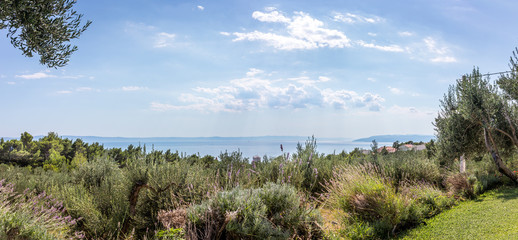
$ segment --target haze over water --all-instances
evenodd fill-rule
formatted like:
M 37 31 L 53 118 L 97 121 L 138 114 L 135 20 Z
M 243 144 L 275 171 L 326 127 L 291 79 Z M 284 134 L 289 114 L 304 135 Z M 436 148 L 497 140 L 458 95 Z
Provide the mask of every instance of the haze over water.
M 135 146 L 146 146 L 146 151 L 149 152 L 153 150 L 165 151 L 169 149 L 189 155 L 196 154 L 203 156 L 207 155 L 218 156 L 226 151 L 231 152 L 236 151 L 240 151 L 244 157 L 251 159 L 254 156 L 265 156 L 276 157 L 283 153 L 280 148 L 281 143 L 283 146 L 284 153 L 295 153 L 297 144 L 300 142 L 303 146 L 308 137 L 219 137 L 197 138 L 116 138 L 94 137 L 79 137 L 84 141 L 89 143 L 98 142 L 104 145 L 105 148 L 120 148 L 125 149 L 131 144 Z M 353 142 L 353 139 L 339 138 L 317 138 L 317 152 L 326 154 L 339 153 L 343 150 L 349 152 L 356 148 L 370 149 L 371 142 Z M 379 146 L 388 145 L 392 145 L 392 143 L 379 142 Z M 73 139 L 76 137 L 67 137 Z

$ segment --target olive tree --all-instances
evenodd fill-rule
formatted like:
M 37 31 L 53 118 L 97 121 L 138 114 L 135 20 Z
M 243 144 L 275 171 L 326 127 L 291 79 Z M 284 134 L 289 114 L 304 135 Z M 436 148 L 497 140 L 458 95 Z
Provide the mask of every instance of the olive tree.
M 438 140 L 437 145 L 442 159 L 449 159 L 463 155 L 472 155 L 486 152 L 490 154 L 499 172 L 510 178 L 513 182 L 518 183 L 518 176 L 509 169 L 501 158 L 518 149 L 518 134 L 516 130 L 518 126 L 518 86 L 516 52 L 511 59 L 511 68 L 510 73 L 500 76 L 496 83 L 491 82 L 489 77 L 485 77 L 475 68 L 471 74 L 465 75 L 452 86 L 441 102 L 441 110 L 435 121 Z
M 77 50 L 77 46 L 70 45 L 70 40 L 77 38 L 84 32 L 91 23 L 91 21 L 87 21 L 84 25 L 81 25 L 82 15 L 77 13 L 72 7 L 77 2 L 74 0 L 0 0 L 0 30 L 6 29 L 12 45 L 22 51 L 24 56 L 31 57 L 35 54 L 40 55 L 40 63 L 50 68 L 55 68 L 64 66 L 68 63 L 70 55 Z

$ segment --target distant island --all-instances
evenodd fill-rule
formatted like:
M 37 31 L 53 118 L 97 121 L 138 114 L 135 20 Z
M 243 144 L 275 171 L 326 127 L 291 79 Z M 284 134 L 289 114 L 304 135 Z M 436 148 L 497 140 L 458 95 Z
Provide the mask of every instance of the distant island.
M 144 143 L 149 142 L 197 142 L 204 141 L 202 142 L 211 141 L 247 141 L 288 141 L 303 142 L 308 138 L 301 136 L 263 136 L 241 137 L 221 137 L 217 136 L 209 137 L 111 137 L 89 136 L 83 136 L 63 135 L 59 137 L 73 140 L 77 139 L 81 139 L 86 142 L 96 142 L 103 143 L 118 142 L 122 143 L 127 142 L 140 142 Z M 352 140 L 352 142 L 371 142 L 375 140 L 378 142 L 393 142 L 397 141 L 402 142 L 412 141 L 417 142 L 421 141 L 426 142 L 437 138 L 433 135 L 424 135 L 410 134 L 408 135 L 378 135 Z M 317 138 L 317 140 L 328 140 L 351 141 L 351 139 L 343 138 Z M 8 141 L 12 139 L 20 139 L 15 137 L 1 137 L 5 140 Z M 44 137 L 44 135 L 38 135 L 33 138 L 37 140 Z
M 375 140 L 378 142 L 396 142 L 394 141 L 404 142 L 411 141 L 418 142 L 422 141 L 423 142 L 428 142 L 432 139 L 436 139 L 436 137 L 432 135 L 377 135 L 375 136 L 371 136 L 371 137 L 356 139 L 352 141 L 355 142 L 373 142 L 371 141 Z

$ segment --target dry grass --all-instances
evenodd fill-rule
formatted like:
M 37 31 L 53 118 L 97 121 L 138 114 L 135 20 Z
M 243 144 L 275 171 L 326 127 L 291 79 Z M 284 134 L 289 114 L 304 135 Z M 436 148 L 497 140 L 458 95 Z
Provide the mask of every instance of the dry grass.
M 185 228 L 187 213 L 185 208 L 179 208 L 173 210 L 167 211 L 163 210 L 159 211 L 158 215 L 158 219 L 161 224 L 166 228 L 168 229 L 175 228 L 175 229 L 180 228 Z
M 471 198 L 475 197 L 474 188 L 474 180 L 469 178 L 467 174 L 463 173 L 459 173 L 457 174 L 451 175 L 446 178 L 445 183 L 448 189 L 448 193 L 450 196 L 454 196 L 456 198 Z
M 321 215 L 323 219 L 323 230 L 328 233 L 335 234 L 337 234 L 340 229 L 340 223 L 342 218 L 344 218 L 345 214 L 343 211 L 335 209 L 324 208 L 320 208 L 322 209 L 319 209 Z

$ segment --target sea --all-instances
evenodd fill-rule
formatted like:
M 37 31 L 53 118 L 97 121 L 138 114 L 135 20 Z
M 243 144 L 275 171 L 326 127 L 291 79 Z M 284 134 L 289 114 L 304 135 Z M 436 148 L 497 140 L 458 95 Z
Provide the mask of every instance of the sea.
M 73 139 L 80 138 L 85 142 L 90 143 L 98 142 L 106 148 L 117 148 L 126 149 L 129 145 L 146 147 L 147 152 L 154 150 L 161 151 L 165 151 L 169 149 L 174 152 L 177 151 L 182 154 L 187 155 L 195 154 L 201 156 L 210 155 L 216 157 L 225 152 L 232 152 L 237 151 L 241 152 L 243 157 L 251 159 L 255 156 L 264 157 L 276 157 L 285 153 L 295 153 L 298 142 L 304 146 L 309 137 L 282 137 L 276 136 L 254 137 L 176 137 L 154 138 L 130 138 L 108 137 L 93 137 L 83 136 L 79 137 L 69 136 L 61 136 L 65 138 Z M 317 148 L 317 152 L 325 154 L 341 153 L 342 151 L 349 152 L 356 148 L 367 149 L 371 149 L 371 142 L 357 142 L 352 139 L 342 138 L 316 138 Z M 378 146 L 392 146 L 392 142 L 379 142 Z

